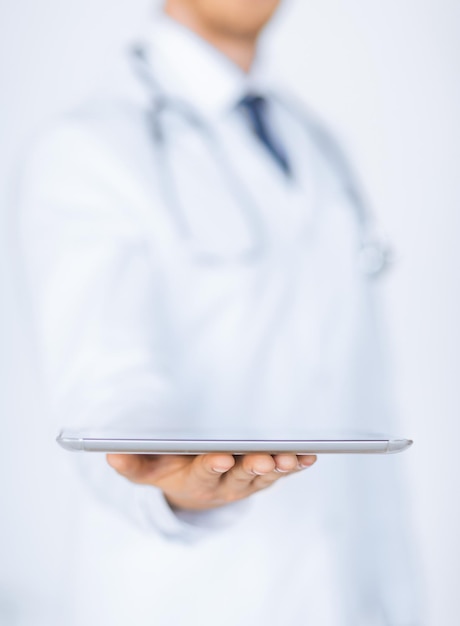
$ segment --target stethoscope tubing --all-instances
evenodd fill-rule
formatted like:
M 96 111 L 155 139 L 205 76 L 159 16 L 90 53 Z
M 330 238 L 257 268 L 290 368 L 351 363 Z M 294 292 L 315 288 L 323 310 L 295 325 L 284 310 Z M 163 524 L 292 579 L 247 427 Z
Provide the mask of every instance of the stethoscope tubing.
M 245 218 L 253 235 L 252 241 L 256 243 L 248 249 L 228 257 L 206 252 L 195 252 L 197 261 L 208 264 L 248 263 L 262 255 L 267 243 L 267 237 L 261 213 L 247 186 L 241 181 L 218 139 L 209 124 L 185 101 L 171 97 L 162 90 L 152 71 L 143 46 L 135 46 L 131 51 L 135 64 L 134 68 L 137 75 L 151 92 L 151 103 L 148 115 L 153 141 L 156 148 L 157 160 L 161 190 L 173 215 L 180 235 L 193 248 L 192 234 L 185 216 L 174 179 L 172 166 L 169 162 L 166 134 L 161 120 L 166 112 L 173 113 L 198 130 L 208 145 L 226 185 L 240 208 L 244 207 Z M 300 118 L 306 129 L 326 158 L 333 162 L 347 191 L 360 228 L 360 245 L 358 263 L 360 270 L 368 276 L 379 276 L 388 267 L 392 260 L 391 250 L 381 234 L 377 232 L 375 221 L 361 192 L 347 160 L 337 144 L 296 107 L 283 99 L 277 98 L 278 102 L 294 116 Z

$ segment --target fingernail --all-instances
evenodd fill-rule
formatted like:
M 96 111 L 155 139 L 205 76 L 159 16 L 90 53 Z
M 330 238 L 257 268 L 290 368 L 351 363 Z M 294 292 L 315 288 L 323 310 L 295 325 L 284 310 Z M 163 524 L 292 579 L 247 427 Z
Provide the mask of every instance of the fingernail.
M 316 461 L 314 460 L 312 461 L 308 461 L 300 462 L 298 466 L 300 470 L 301 469 L 305 469 L 311 467 Z
M 274 471 L 278 473 L 287 473 L 289 470 L 284 469 L 276 467 Z
M 213 467 L 213 471 L 217 473 L 224 473 L 228 471 L 228 468 L 217 467 Z

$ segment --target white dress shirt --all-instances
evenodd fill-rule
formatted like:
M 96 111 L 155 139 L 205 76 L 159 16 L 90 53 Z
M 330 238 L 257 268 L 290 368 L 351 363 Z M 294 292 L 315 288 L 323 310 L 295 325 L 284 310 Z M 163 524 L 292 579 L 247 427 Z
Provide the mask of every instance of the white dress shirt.
M 121 422 L 210 427 L 270 426 L 388 431 L 392 428 L 373 310 L 373 285 L 358 269 L 360 224 L 340 172 L 314 140 L 306 118 L 295 113 L 259 66 L 248 75 L 190 32 L 162 16 L 145 37 L 149 87 L 133 75 L 118 87 L 119 96 L 91 103 L 58 122 L 35 147 L 25 168 L 21 206 L 21 231 L 46 386 L 52 410 L 64 426 L 96 426 Z M 108 468 L 102 455 L 74 455 L 98 500 L 109 505 L 107 512 L 81 514 L 73 591 L 80 600 L 72 608 L 74 624 L 230 625 L 302 623 L 315 626 L 406 625 L 417 623 L 396 457 L 330 457 L 244 502 L 206 513 L 174 514 L 157 489 L 131 484 Z M 248 91 L 268 96 L 271 124 L 289 156 L 294 175 L 289 179 L 253 134 L 237 104 Z M 157 116 L 164 143 L 154 139 L 151 114 L 152 97 L 160 93 L 176 103 Z

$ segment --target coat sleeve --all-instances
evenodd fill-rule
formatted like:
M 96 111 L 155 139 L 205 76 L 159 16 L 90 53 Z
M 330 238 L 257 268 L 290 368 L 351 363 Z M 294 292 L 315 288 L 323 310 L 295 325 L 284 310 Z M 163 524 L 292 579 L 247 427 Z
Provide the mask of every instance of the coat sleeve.
M 40 361 L 39 367 L 51 418 L 60 427 L 100 427 L 121 422 L 166 425 L 174 411 L 175 391 L 165 359 L 166 334 L 161 327 L 163 310 L 161 269 L 133 209 L 132 183 L 127 172 L 100 140 L 78 122 L 67 121 L 49 132 L 31 150 L 20 177 L 18 217 L 20 246 L 30 298 Z M 134 485 L 115 473 L 100 454 L 76 454 L 68 460 L 75 463 L 98 498 L 146 529 L 155 529 L 167 538 L 190 541 L 229 523 L 238 516 L 240 507 L 231 505 L 217 511 L 179 515 L 172 511 L 160 490 L 149 486 Z

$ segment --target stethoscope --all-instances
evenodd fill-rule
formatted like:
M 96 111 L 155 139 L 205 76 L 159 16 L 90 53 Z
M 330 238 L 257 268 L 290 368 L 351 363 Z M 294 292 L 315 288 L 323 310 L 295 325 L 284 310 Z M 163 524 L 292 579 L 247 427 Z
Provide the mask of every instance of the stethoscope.
M 249 189 L 238 175 L 216 134 L 206 120 L 186 102 L 165 93 L 156 79 L 149 63 L 145 50 L 142 46 L 136 46 L 131 49 L 135 72 L 148 88 L 152 97 L 148 118 L 154 144 L 161 191 L 169 210 L 171 211 L 181 236 L 191 250 L 197 262 L 208 265 L 222 265 L 250 263 L 261 257 L 267 246 L 267 234 L 260 210 Z M 244 217 L 252 234 L 252 243 L 248 248 L 229 255 L 222 253 L 205 252 L 195 243 L 174 176 L 167 149 L 167 139 L 162 119 L 166 113 L 177 116 L 199 132 L 206 143 L 222 179 L 222 183 L 229 191 Z M 327 158 L 332 159 L 342 177 L 350 196 L 352 206 L 359 224 L 360 242 L 358 253 L 358 267 L 364 274 L 374 277 L 381 275 L 388 267 L 393 259 L 392 251 L 386 240 L 378 230 L 361 192 L 356 187 L 347 162 L 343 155 L 311 126 L 310 122 L 301 112 L 289 107 L 291 113 L 301 118 L 302 122 L 312 131 L 312 135 L 317 145 Z

